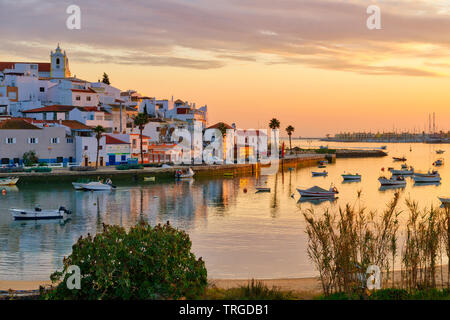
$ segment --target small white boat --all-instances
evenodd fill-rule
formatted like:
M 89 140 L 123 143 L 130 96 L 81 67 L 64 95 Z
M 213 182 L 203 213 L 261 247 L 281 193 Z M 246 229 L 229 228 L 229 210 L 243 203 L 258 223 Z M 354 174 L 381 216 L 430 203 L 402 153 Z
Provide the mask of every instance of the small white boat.
M 441 154 L 445 153 L 445 150 L 436 150 L 436 154 Z
M 314 172 L 313 170 L 312 175 L 313 177 L 318 176 L 327 176 L 328 174 L 328 172 L 324 170 L 323 172 Z
M 442 203 L 443 204 L 450 204 L 450 198 L 443 197 L 439 197 L 439 199 Z
M 359 173 L 353 174 L 345 174 L 345 173 L 341 175 L 343 178 L 343 179 L 348 181 L 353 180 L 351 181 L 361 180 L 361 175 L 357 174 Z
M 406 180 L 401 176 L 394 176 L 389 179 L 388 179 L 385 177 L 381 177 L 378 179 L 381 185 L 384 186 L 405 186 L 406 184 Z
M 77 182 L 72 182 L 73 187 L 77 190 L 83 190 L 83 185 L 88 184 L 90 182 L 92 182 L 92 180 L 86 179 L 81 179 L 79 180 L 75 181 Z
M 190 167 L 186 173 L 184 173 L 180 170 L 177 170 L 175 174 L 175 178 L 178 179 L 188 179 L 193 177 L 195 173 L 194 172 Z
M 402 166 L 402 168 L 401 170 L 389 169 L 389 170 L 392 174 L 393 175 L 413 175 L 414 173 L 414 167 L 406 168 Z
M 149 182 L 153 182 L 157 179 L 153 176 L 151 177 L 144 177 L 144 181 Z
M 20 178 L 7 177 L 9 178 L 0 178 L 0 186 L 9 186 L 16 185 L 19 179 Z
M 298 189 L 297 187 L 297 190 L 303 198 L 304 197 L 327 198 L 334 198 L 336 194 L 339 194 L 338 190 L 334 187 L 330 187 L 330 189 L 328 190 L 322 188 L 317 186 L 307 189 Z
M 414 181 L 417 182 L 421 183 L 434 182 L 439 182 L 442 180 L 438 171 L 429 171 L 429 172 L 425 174 L 419 173 L 415 173 L 413 177 Z
M 272 190 L 268 187 L 256 187 L 254 188 L 258 191 L 256 192 L 269 192 Z
M 33 209 L 17 209 L 13 208 L 9 210 L 15 220 L 30 220 L 53 219 L 64 219 L 68 217 L 66 216 L 72 212 L 61 206 L 58 210 L 43 210 L 38 206 Z
M 102 181 L 90 182 L 86 184 L 81 185 L 82 190 L 95 191 L 105 191 L 113 189 L 111 188 L 116 188 L 116 186 L 112 185 L 112 183 L 110 179 L 108 179 L 105 184 Z

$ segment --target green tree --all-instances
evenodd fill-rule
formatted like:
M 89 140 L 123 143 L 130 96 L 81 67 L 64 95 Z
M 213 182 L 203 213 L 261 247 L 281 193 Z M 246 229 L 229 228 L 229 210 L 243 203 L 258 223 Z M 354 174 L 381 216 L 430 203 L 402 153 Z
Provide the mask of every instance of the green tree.
M 227 127 L 226 126 L 223 122 L 220 122 L 218 125 L 217 129 L 221 132 L 222 136 L 226 136 Z
M 38 163 L 39 160 L 34 150 L 30 150 L 30 151 L 24 153 L 23 156 L 23 162 L 25 166 L 31 166 L 37 163 Z
M 140 147 L 141 159 L 141 163 L 144 164 L 143 153 L 143 138 L 142 136 L 143 130 L 145 127 L 145 126 L 149 121 L 150 120 L 148 114 L 144 113 L 140 113 L 135 117 L 134 121 L 134 125 L 139 128 L 140 134 Z
M 98 167 L 98 162 L 100 146 L 100 139 L 102 138 L 104 131 L 105 133 L 105 128 L 99 125 L 100 126 L 96 126 L 93 130 L 95 132 L 95 136 L 97 141 L 97 145 L 96 162 L 96 170 Z
M 292 134 L 295 130 L 296 129 L 292 126 L 290 124 L 287 128 L 286 126 L 286 129 L 285 129 L 287 133 L 289 138 L 290 148 L 292 150 L 291 138 Z
M 72 252 L 68 257 L 63 259 L 63 271 L 56 271 L 50 277 L 52 281 L 59 282 L 55 289 L 42 294 L 45 299 L 113 300 L 121 299 L 127 300 L 196 298 L 203 294 L 207 285 L 207 272 L 203 258 L 197 259 L 191 251 L 192 244 L 188 234 L 181 230 L 172 227 L 168 224 L 152 226 L 142 222 L 126 231 L 125 227 L 103 225 L 103 232 L 93 237 L 89 234 L 85 237 L 80 237 L 72 248 Z M 67 283 L 71 283 L 72 272 L 68 272 L 71 266 L 78 266 L 80 273 L 80 290 L 68 289 Z
M 104 72 L 102 82 L 108 85 L 110 85 L 110 83 L 109 76 L 105 73 Z
M 275 129 L 279 129 L 280 127 L 280 121 L 278 119 L 274 118 L 272 119 L 271 119 L 269 123 L 269 127 L 273 130 Z

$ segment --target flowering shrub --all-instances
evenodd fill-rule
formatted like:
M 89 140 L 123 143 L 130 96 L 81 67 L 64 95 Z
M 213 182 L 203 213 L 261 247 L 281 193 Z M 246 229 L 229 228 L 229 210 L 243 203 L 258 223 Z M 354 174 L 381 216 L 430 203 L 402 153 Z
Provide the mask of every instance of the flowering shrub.
M 191 242 L 189 236 L 184 232 L 172 227 L 168 224 L 153 227 L 143 222 L 130 229 L 127 233 L 124 227 L 104 225 L 104 231 L 94 236 L 80 237 L 73 247 L 71 255 L 63 260 L 64 267 L 61 273 L 57 271 L 51 275 L 52 281 L 60 281 L 56 288 L 45 294 L 45 298 L 50 299 L 166 299 L 193 298 L 203 293 L 207 285 L 207 271 L 201 258 L 197 259 L 191 251 Z M 81 289 L 68 289 L 67 282 L 72 275 L 66 272 L 71 265 L 75 265 L 80 268 L 81 278 Z

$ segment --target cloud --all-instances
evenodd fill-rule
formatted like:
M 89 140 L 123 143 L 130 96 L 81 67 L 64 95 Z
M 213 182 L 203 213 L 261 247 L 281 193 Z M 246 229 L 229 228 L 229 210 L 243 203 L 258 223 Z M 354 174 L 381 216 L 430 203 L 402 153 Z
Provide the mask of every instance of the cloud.
M 382 30 L 369 31 L 366 27 L 366 9 L 369 3 L 365 0 L 223 0 L 154 0 L 150 1 L 128 0 L 93 1 L 87 0 L 78 0 L 82 15 L 82 30 L 69 30 L 65 28 L 66 8 L 73 2 L 64 0 L 3 0 L 0 4 L 0 28 L 5 31 L 0 36 L 0 41 L 4 44 L 0 49 L 1 55 L 12 54 L 35 59 L 38 53 L 47 55 L 49 48 L 54 48 L 57 42 L 61 42 L 64 48 L 70 50 L 72 59 L 88 62 L 103 60 L 119 64 L 140 64 L 202 69 L 219 68 L 231 63 L 261 63 L 257 57 L 266 54 L 275 56 L 273 63 L 300 63 L 310 67 L 378 75 L 439 76 L 439 72 L 429 69 L 434 67 L 426 64 L 429 59 L 446 59 L 450 45 L 450 18 L 444 2 L 393 0 L 386 0 L 379 3 L 382 14 Z M 407 65 L 392 65 L 391 59 L 400 61 L 406 59 L 413 60 L 414 68 Z M 423 49 L 420 45 L 428 45 L 433 49 Z M 181 53 L 177 48 L 187 49 Z

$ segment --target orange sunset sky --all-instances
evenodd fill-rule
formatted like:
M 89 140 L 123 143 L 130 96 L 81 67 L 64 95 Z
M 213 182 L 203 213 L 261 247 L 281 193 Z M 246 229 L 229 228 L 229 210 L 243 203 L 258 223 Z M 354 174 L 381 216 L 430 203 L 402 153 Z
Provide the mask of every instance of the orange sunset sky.
M 150 0 L 72 1 L 56 0 L 42 1 L 0 0 L 0 61 L 22 61 L 49 62 L 49 52 L 59 43 L 69 56 L 71 73 L 82 79 L 96 81 L 106 71 L 113 85 L 123 90 L 134 89 L 144 95 L 159 98 L 178 98 L 209 107 L 209 124 L 221 121 L 234 123 L 243 128 L 266 128 L 271 117 L 279 118 L 283 130 L 288 124 L 297 128 L 293 136 L 321 136 L 345 131 L 410 130 L 423 131 L 427 126 L 428 113 L 435 112 L 438 130 L 450 131 L 450 0 L 387 0 L 381 1 L 359 0 L 276 0 Z M 81 30 L 66 29 L 66 7 L 76 3 L 81 9 Z M 381 8 L 382 30 L 368 30 L 366 8 L 375 3 Z

